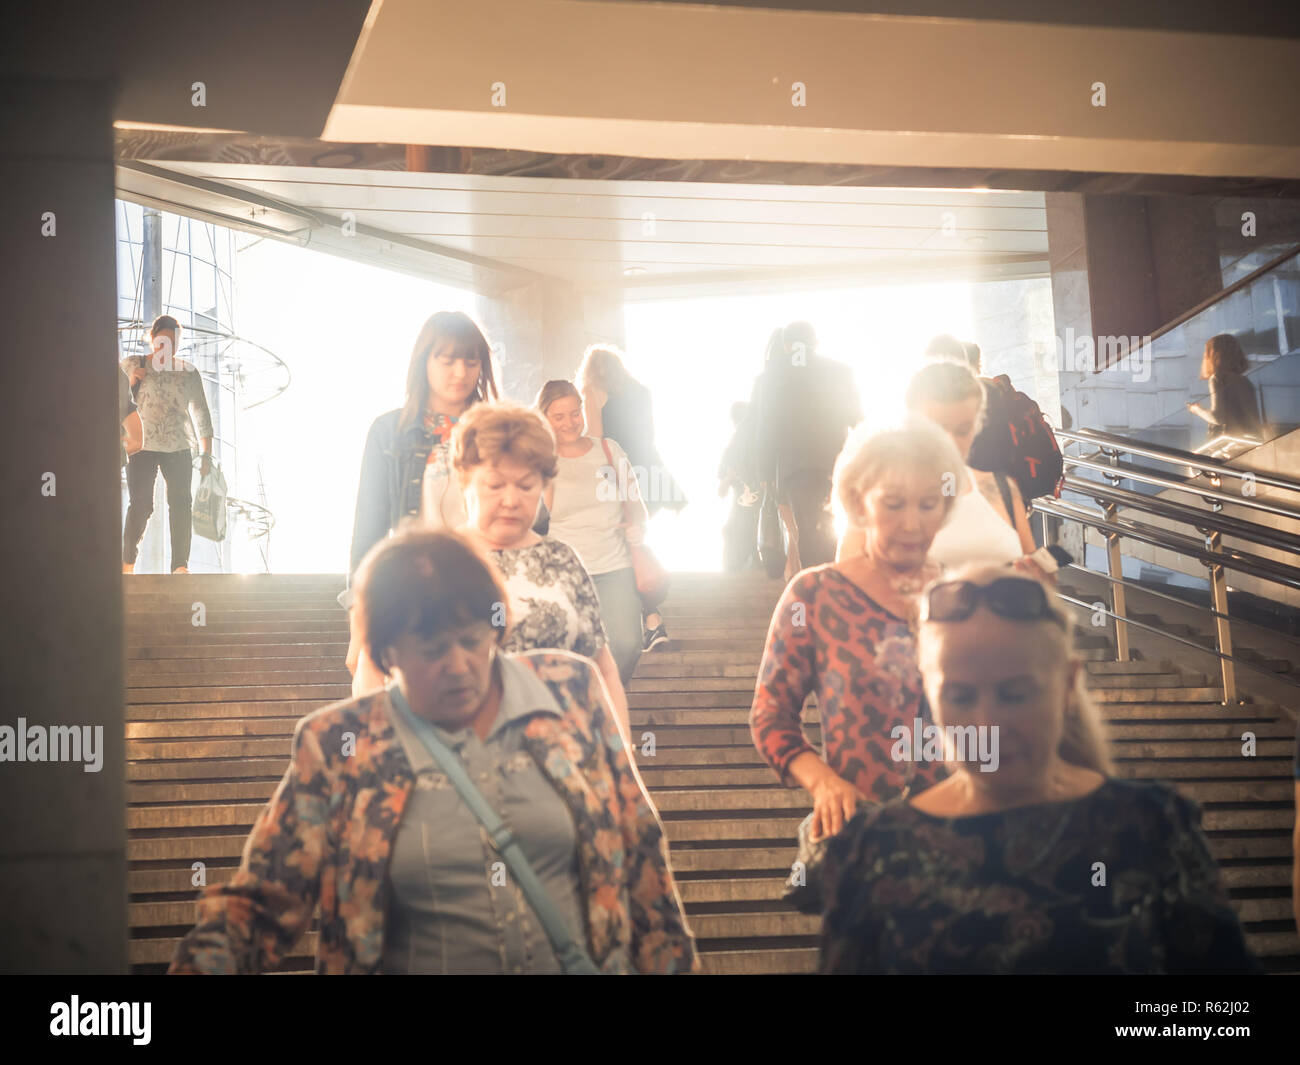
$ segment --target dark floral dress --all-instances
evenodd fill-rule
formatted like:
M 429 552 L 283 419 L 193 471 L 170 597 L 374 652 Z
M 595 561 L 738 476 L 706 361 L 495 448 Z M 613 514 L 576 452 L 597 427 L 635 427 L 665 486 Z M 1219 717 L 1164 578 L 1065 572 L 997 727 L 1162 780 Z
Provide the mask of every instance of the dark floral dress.
M 873 802 L 881 803 L 897 797 L 909 788 L 915 794 L 945 776 L 943 763 L 899 761 L 890 756 L 897 742 L 890 732 L 899 725 L 913 732 L 917 718 L 925 725 L 932 723 L 916 660 L 915 639 L 909 623 L 886 610 L 849 578 L 829 564 L 804 571 L 789 584 L 772 617 L 750 715 L 751 733 L 758 752 L 788 786 L 797 786 L 788 765 L 804 751 L 814 751 L 802 731 L 800 714 L 806 696 L 817 693 L 825 760 L 829 767 Z
M 501 649 L 510 653 L 550 649 L 567 650 L 590 659 L 598 655 L 607 642 L 595 586 L 575 551 L 567 543 L 544 536 L 539 543 L 527 547 L 492 551 L 491 555 L 504 581 L 509 601 L 511 630 Z
M 1257 972 L 1261 969 L 1250 953 L 1201 829 L 1199 807 L 1159 782 L 1109 780 L 1081 799 L 960 818 L 940 818 L 920 812 L 904 800 L 862 811 L 829 844 L 825 868 L 825 909 L 820 966 L 825 973 L 1094 973 L 1137 974 Z

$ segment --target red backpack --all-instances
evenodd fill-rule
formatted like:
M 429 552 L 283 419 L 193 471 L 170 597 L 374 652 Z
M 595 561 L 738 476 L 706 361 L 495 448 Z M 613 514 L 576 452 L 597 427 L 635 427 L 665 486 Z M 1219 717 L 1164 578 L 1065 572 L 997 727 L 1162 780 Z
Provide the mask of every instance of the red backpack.
M 1048 495 L 1059 498 L 1064 476 L 1063 457 L 1053 431 L 1036 402 L 1022 392 L 1016 390 L 1006 374 L 984 381 L 987 398 L 984 424 L 972 444 L 968 463 L 974 469 L 1007 474 L 1015 480 L 1026 505 L 1034 498 Z

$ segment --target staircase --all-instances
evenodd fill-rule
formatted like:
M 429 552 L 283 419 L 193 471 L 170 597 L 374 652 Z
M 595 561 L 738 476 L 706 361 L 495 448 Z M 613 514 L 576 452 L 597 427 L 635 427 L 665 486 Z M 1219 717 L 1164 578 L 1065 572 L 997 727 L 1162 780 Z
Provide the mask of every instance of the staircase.
M 191 576 L 127 578 L 127 749 L 131 963 L 137 973 L 161 972 L 193 920 L 198 862 L 207 884 L 225 882 L 237 866 L 248 829 L 285 770 L 293 728 L 300 716 L 351 693 L 344 660 L 348 623 L 334 599 L 342 583 L 336 576 Z M 793 856 L 796 825 L 811 806 L 806 793 L 781 787 L 750 743 L 747 716 L 767 625 L 782 587 L 757 575 L 680 574 L 663 612 L 673 639 L 670 650 L 644 656 L 628 691 L 638 764 L 666 826 L 679 887 L 708 973 L 812 972 L 816 964 L 817 919 L 793 912 L 780 901 Z M 1206 679 L 1161 661 L 1109 662 L 1105 636 L 1088 635 L 1082 641 L 1092 687 L 1108 719 L 1120 776 L 1168 779 L 1203 805 L 1205 827 L 1254 949 L 1272 971 L 1300 972 L 1300 946 L 1290 914 L 1293 719 L 1268 705 L 1224 708 Z M 288 972 L 312 968 L 314 932 L 282 966 Z M 1241 758 L 1241 733 L 1249 728 L 1258 738 L 1257 758 Z M 817 742 L 815 709 L 805 714 L 809 735 Z M 198 602 L 207 613 L 202 628 L 193 624 Z

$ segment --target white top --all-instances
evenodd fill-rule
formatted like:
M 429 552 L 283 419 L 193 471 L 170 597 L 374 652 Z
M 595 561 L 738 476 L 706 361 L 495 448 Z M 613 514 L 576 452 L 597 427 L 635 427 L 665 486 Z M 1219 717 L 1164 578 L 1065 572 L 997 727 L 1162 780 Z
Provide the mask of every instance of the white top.
M 422 481 L 420 517 L 423 524 L 432 529 L 456 529 L 466 524 L 468 519 L 462 490 L 457 472 L 450 464 L 450 444 L 438 442 L 431 450 Z
M 611 467 L 599 440 L 585 437 L 592 445 L 585 455 L 574 457 L 558 456 L 558 474 L 554 481 L 554 495 L 548 535 L 572 546 L 589 574 L 597 575 L 631 567 L 632 559 L 623 531 L 617 527 L 623 520 L 623 499 L 640 500 L 639 487 L 626 455 L 614 440 L 607 440 L 615 465 Z
M 957 497 L 946 521 L 934 538 L 929 554 L 930 558 L 948 568 L 971 564 L 999 564 L 1012 562 L 1023 554 L 1018 533 L 974 484 L 974 475 L 969 491 Z

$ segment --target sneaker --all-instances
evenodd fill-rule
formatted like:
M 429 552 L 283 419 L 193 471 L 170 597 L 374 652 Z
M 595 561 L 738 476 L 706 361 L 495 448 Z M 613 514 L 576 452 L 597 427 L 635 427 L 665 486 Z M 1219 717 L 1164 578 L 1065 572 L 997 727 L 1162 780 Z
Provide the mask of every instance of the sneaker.
M 665 626 L 662 622 L 654 629 L 646 632 L 644 638 L 644 650 L 648 652 L 662 646 L 666 646 L 669 642 L 669 638 Z
M 174 574 L 187 574 L 190 572 L 186 566 L 181 566 L 176 568 L 171 572 Z

